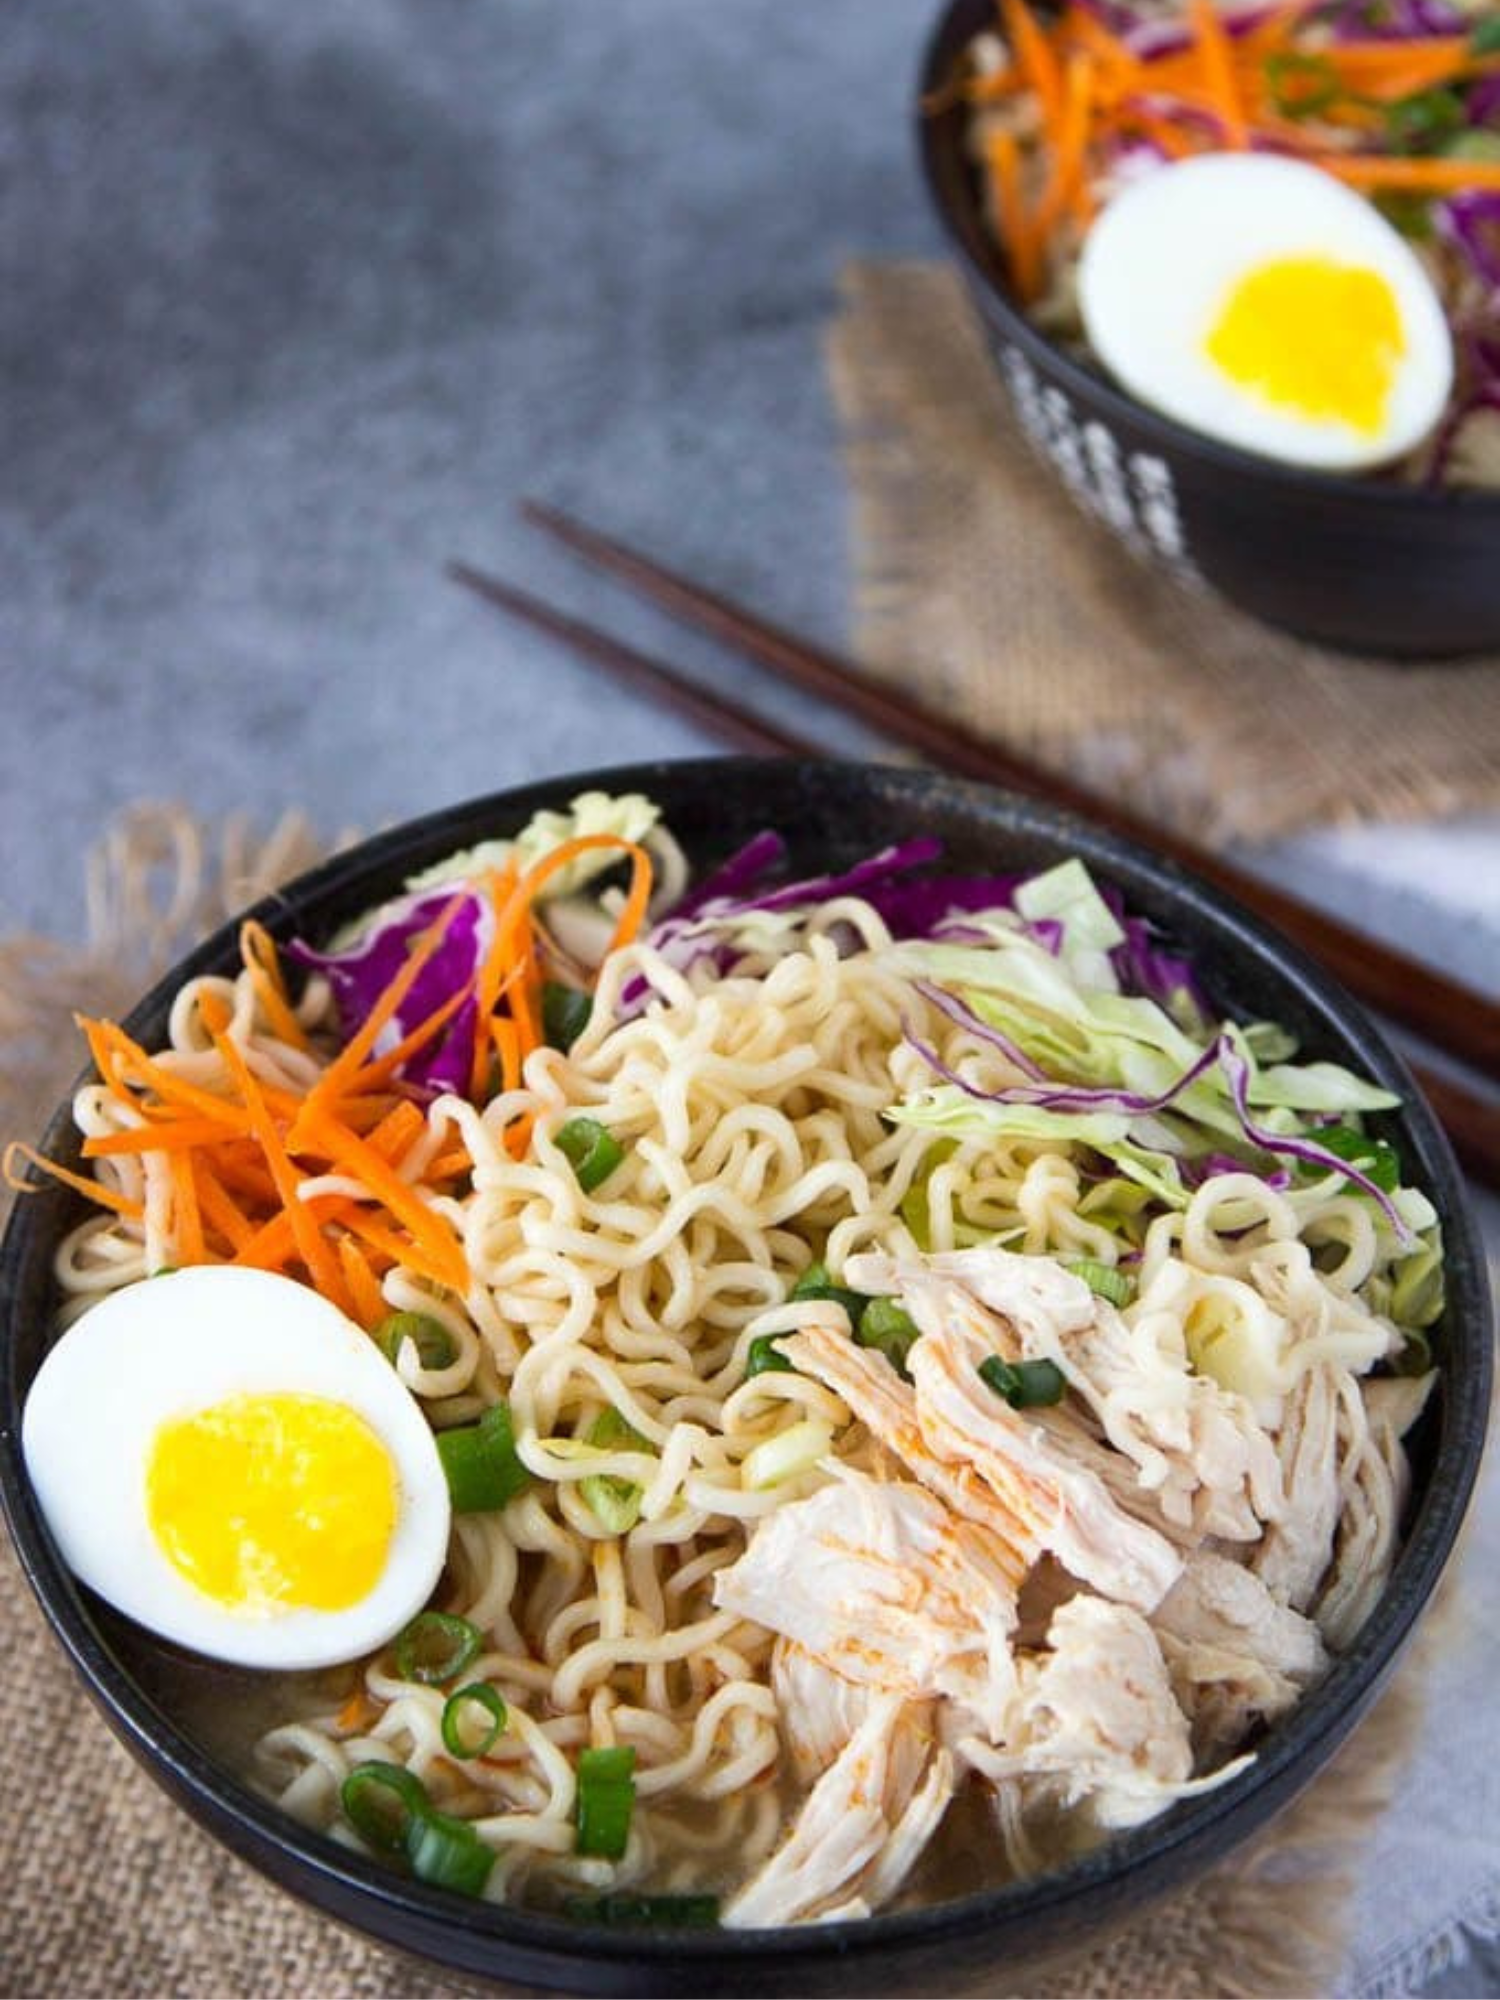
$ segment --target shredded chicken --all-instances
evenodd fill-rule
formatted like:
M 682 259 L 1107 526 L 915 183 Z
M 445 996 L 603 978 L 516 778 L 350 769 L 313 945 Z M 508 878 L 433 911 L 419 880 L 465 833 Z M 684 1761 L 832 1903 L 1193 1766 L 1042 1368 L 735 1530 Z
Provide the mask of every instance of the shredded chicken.
M 970 1735 L 958 1743 L 959 1755 L 998 1787 L 1020 1784 L 1028 1807 L 1042 1801 L 1066 1808 L 1082 1808 L 1093 1824 L 1103 1829 L 1130 1827 L 1152 1816 L 1168 1801 L 1221 1781 L 1228 1771 L 1195 1781 L 1188 1722 L 1176 1699 L 1160 1647 L 1148 1621 L 1133 1608 L 1081 1594 L 1059 1608 L 1048 1631 L 1049 1651 L 1020 1661 L 1018 1690 L 1001 1741 L 992 1744 Z
M 872 1256 L 852 1260 L 853 1282 L 864 1288 L 908 1291 L 914 1272 L 921 1281 L 944 1280 L 960 1287 L 998 1319 L 1015 1344 L 1010 1358 L 1051 1360 L 1058 1366 L 1116 1452 L 1135 1468 L 1137 1486 L 1152 1496 L 1166 1530 L 1252 1542 L 1281 1508 L 1281 1482 L 1276 1450 L 1246 1402 L 1190 1368 L 1180 1320 L 1169 1313 L 1150 1312 L 1133 1321 L 1052 1260 L 983 1247 L 929 1258 L 919 1267 Z
M 896 1892 L 933 1834 L 953 1794 L 956 1768 L 951 1754 L 937 1743 L 919 1718 L 921 1712 L 895 1694 L 874 1694 L 864 1719 L 806 1797 L 788 1836 L 724 1909 L 724 1925 L 743 1928 L 867 1915 Z
M 1252 1726 L 1279 1716 L 1327 1670 L 1328 1656 L 1316 1624 L 1278 1601 L 1255 1571 L 1206 1549 L 1190 1558 L 1185 1573 L 1158 1610 L 1153 1621 L 1179 1702 L 1192 1723 L 1194 1748 L 1199 1760 L 1210 1760 L 1243 1739 Z
M 842 1465 L 833 1483 L 763 1519 L 743 1556 L 714 1577 L 715 1604 L 794 1641 L 844 1677 L 913 1699 L 949 1694 L 986 1716 L 997 1713 L 1011 1690 L 1015 1596 L 1006 1551 L 979 1525 L 956 1514 L 923 1487 L 907 1481 L 882 1482 Z
M 1271 1525 L 1251 1558 L 1252 1566 L 1274 1597 L 1302 1612 L 1312 1603 L 1332 1559 L 1335 1533 L 1342 1504 L 1338 1459 L 1339 1370 L 1323 1363 L 1306 1371 L 1289 1397 L 1278 1442 L 1286 1501 L 1280 1518 Z
M 957 1279 L 929 1273 L 924 1267 L 871 1256 L 852 1259 L 846 1275 L 858 1285 L 894 1281 L 921 1334 L 910 1356 L 919 1431 L 928 1448 L 945 1462 L 968 1465 L 998 1497 L 1018 1524 L 1028 1561 L 1049 1550 L 1075 1575 L 1106 1595 L 1148 1610 L 1158 1603 L 1181 1571 L 1181 1559 L 1165 1537 L 1119 1508 L 1098 1476 L 1070 1458 L 1041 1423 L 1012 1408 L 980 1378 L 979 1365 L 1004 1349 L 1003 1335 L 991 1313 Z M 1040 1258 L 1013 1262 L 1041 1264 Z
M 798 1781 L 809 1789 L 834 1761 L 866 1717 L 875 1695 L 870 1683 L 851 1681 L 795 1641 L 779 1637 L 772 1654 L 771 1684 L 777 1703 L 780 1732 Z
M 1399 1524 L 1410 1484 L 1409 1464 L 1391 1418 L 1396 1413 L 1409 1414 L 1410 1405 L 1397 1400 L 1367 1404 L 1356 1377 L 1338 1369 L 1340 1485 L 1344 1503 L 1326 1584 L 1312 1611 L 1329 1644 L 1339 1650 L 1352 1642 L 1386 1584 L 1396 1552 Z

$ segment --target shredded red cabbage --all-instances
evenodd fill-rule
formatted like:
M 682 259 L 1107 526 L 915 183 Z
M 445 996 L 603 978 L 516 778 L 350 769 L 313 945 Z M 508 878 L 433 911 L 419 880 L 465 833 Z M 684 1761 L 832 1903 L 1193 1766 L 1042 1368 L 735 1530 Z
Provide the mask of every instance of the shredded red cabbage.
M 1454 194 L 1434 206 L 1434 222 L 1440 233 L 1460 250 L 1482 282 L 1492 289 L 1500 288 L 1500 190 L 1469 190 Z M 1494 343 L 1472 333 L 1471 338 L 1483 348 L 1492 348 Z M 1500 88 L 1500 76 L 1488 81 Z
M 979 1017 L 956 996 L 929 982 L 916 981 L 916 990 L 942 1013 L 967 1032 L 996 1048 L 1023 1074 L 1040 1083 L 1049 1082 L 1046 1074 L 1011 1038 Z M 908 1029 L 907 1038 L 928 1061 L 932 1060 L 925 1047 L 917 1042 Z
M 492 937 L 494 920 L 488 900 L 474 892 L 452 884 L 404 898 L 388 907 L 368 933 L 343 952 L 320 952 L 298 939 L 288 943 L 288 957 L 327 976 L 332 989 L 344 1040 L 355 1035 L 406 961 L 416 939 L 454 905 L 440 944 L 413 984 L 403 1004 L 376 1042 L 376 1053 L 391 1046 L 463 988 L 472 987 Z M 436 1037 L 401 1066 L 400 1076 L 405 1083 L 431 1092 L 468 1091 L 478 1024 L 476 999 L 471 993 Z

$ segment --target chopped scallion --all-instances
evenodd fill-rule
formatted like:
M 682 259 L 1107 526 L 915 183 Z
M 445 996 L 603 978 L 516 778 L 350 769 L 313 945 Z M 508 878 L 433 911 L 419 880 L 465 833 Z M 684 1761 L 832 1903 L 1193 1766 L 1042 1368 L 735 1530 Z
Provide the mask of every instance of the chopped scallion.
M 618 1475 L 593 1473 L 580 1480 L 580 1493 L 600 1524 L 611 1534 L 627 1533 L 639 1521 L 643 1490 L 641 1486 Z M 624 1445 L 649 1452 L 649 1443 L 610 1405 L 596 1417 L 584 1440 L 590 1445 L 602 1449 Z
M 592 1010 L 592 997 L 588 992 L 553 981 L 543 983 L 541 1004 L 543 1035 L 548 1045 L 564 1053 L 568 1052 L 589 1021 Z
M 1352 1166 L 1384 1193 L 1393 1193 L 1400 1187 L 1401 1165 L 1398 1153 L 1388 1142 L 1364 1133 L 1349 1125 L 1316 1128 L 1307 1135 L 1312 1143 Z
M 491 1406 L 474 1425 L 457 1427 L 437 1433 L 436 1443 L 449 1488 L 451 1504 L 455 1513 L 493 1511 L 503 1508 L 530 1483 L 531 1475 L 517 1454 L 509 1405 L 502 1400 Z
M 905 1308 L 894 1297 L 878 1296 L 865 1301 L 855 1329 L 855 1339 L 860 1346 L 880 1351 L 899 1374 L 906 1375 L 909 1350 L 918 1336 L 918 1328 Z
M 343 1781 L 340 1793 L 342 1809 L 350 1824 L 368 1845 L 388 1852 L 400 1851 L 405 1846 L 408 1828 L 415 1816 L 428 1808 L 428 1798 L 420 1779 L 403 1766 L 370 1760 L 354 1766 Z
M 394 1658 L 398 1677 L 428 1685 L 437 1685 L 458 1675 L 476 1659 L 482 1647 L 481 1633 L 467 1620 L 454 1614 L 430 1611 L 417 1614 L 396 1638 Z
M 1290 49 L 1270 55 L 1265 61 L 1264 72 L 1268 93 L 1279 114 L 1292 119 L 1316 116 L 1329 108 L 1344 92 L 1337 70 L 1325 57 Z
M 506 1704 L 496 1689 L 486 1683 L 475 1681 L 456 1691 L 447 1699 L 442 1713 L 440 1727 L 444 1744 L 450 1755 L 461 1760 L 469 1760 L 486 1755 L 505 1729 L 508 1718 Z M 465 1733 L 474 1726 L 464 1712 L 475 1708 L 483 1710 L 488 1719 L 477 1738 Z
M 572 1164 L 580 1187 L 586 1194 L 595 1191 L 623 1163 L 624 1151 L 617 1139 L 596 1119 L 580 1116 L 567 1121 L 555 1134 L 555 1143 Z
M 497 1857 L 469 1823 L 441 1812 L 432 1803 L 420 1779 L 405 1767 L 371 1760 L 354 1767 L 341 1785 L 341 1803 L 348 1821 L 367 1844 L 387 1853 L 405 1852 L 414 1876 L 425 1882 L 472 1896 L 482 1892 Z
M 447 1329 L 431 1315 L 410 1311 L 398 1311 L 387 1316 L 374 1330 L 374 1338 L 393 1365 L 397 1362 L 401 1348 L 406 1341 L 413 1342 L 421 1368 L 434 1370 L 449 1367 L 457 1356 L 456 1344 Z
M 747 1351 L 745 1370 L 746 1379 L 765 1372 L 795 1372 L 793 1364 L 775 1344 L 775 1336 L 763 1335 L 752 1340 Z
M 583 1749 L 579 1756 L 575 1813 L 577 1853 L 612 1859 L 623 1857 L 627 1846 L 635 1796 L 634 1771 L 636 1753 L 633 1745 Z
M 467 1822 L 439 1811 L 429 1805 L 424 1811 L 414 1814 L 407 1831 L 406 1848 L 413 1874 L 422 1882 L 472 1896 L 480 1895 L 495 1864 L 496 1853 Z
M 1016 1409 L 1056 1405 L 1061 1401 L 1066 1389 L 1066 1378 L 1053 1362 L 1045 1358 L 1011 1363 L 998 1356 L 991 1356 L 979 1365 L 978 1373 L 988 1386 Z
M 832 1283 L 826 1265 L 815 1263 L 808 1267 L 794 1285 L 789 1296 L 794 1300 L 831 1300 L 843 1306 L 852 1323 L 856 1323 L 866 1302 L 866 1295 Z
M 1135 1281 L 1131 1276 L 1115 1267 L 1096 1260 L 1079 1258 L 1063 1260 L 1063 1268 L 1083 1280 L 1094 1294 L 1123 1309 L 1131 1303 L 1135 1295 Z

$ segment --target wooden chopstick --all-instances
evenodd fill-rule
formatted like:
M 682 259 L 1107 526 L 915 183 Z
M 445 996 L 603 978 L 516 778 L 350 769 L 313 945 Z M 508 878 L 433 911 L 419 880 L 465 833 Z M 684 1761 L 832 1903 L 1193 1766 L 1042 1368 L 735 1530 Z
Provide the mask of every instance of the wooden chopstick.
M 1035 768 L 1011 752 L 976 737 L 904 695 L 871 680 L 845 659 L 797 637 L 747 609 L 551 508 L 527 501 L 522 516 L 588 561 L 623 580 L 683 622 L 714 637 L 804 690 L 810 690 L 951 771 L 1016 789 L 1067 808 L 1178 862 L 1225 890 L 1300 943 L 1369 1004 L 1486 1075 L 1500 1077 L 1500 1004 L 1250 874 L 1206 848 L 1059 774 Z
M 805 740 L 724 701 L 642 653 L 557 609 L 544 601 L 460 560 L 445 565 L 448 576 L 494 605 L 560 640 L 576 653 L 608 669 L 612 676 L 721 736 L 736 747 L 757 754 L 800 756 L 813 754 Z
M 450 562 L 446 574 L 488 602 L 552 636 L 665 707 L 717 733 L 737 747 L 754 753 L 813 758 L 827 757 L 826 747 L 761 717 L 692 680 L 675 667 L 628 646 L 538 598 L 464 562 Z M 1457 1156 L 1474 1177 L 1500 1189 L 1500 1103 L 1487 1103 L 1444 1076 L 1414 1065 L 1414 1075 L 1447 1132 Z

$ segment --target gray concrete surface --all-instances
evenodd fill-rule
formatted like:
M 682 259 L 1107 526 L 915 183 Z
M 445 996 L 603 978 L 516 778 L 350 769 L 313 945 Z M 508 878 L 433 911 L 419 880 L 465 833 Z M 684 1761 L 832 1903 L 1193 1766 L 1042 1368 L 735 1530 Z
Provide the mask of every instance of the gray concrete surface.
M 375 824 L 527 776 L 708 745 L 469 603 L 439 575 L 444 556 L 462 552 L 602 604 L 605 593 L 551 561 L 511 514 L 525 489 L 587 511 L 831 639 L 844 627 L 845 526 L 818 343 L 845 255 L 929 252 L 935 243 L 910 166 L 906 98 L 925 8 L 895 0 L 718 7 L 677 0 L 314 0 L 12 0 L 0 29 L 0 576 L 0 650 L 11 721 L 0 742 L 1 925 L 77 921 L 76 851 L 113 806 L 142 793 L 273 813 L 302 802 L 327 826 Z

